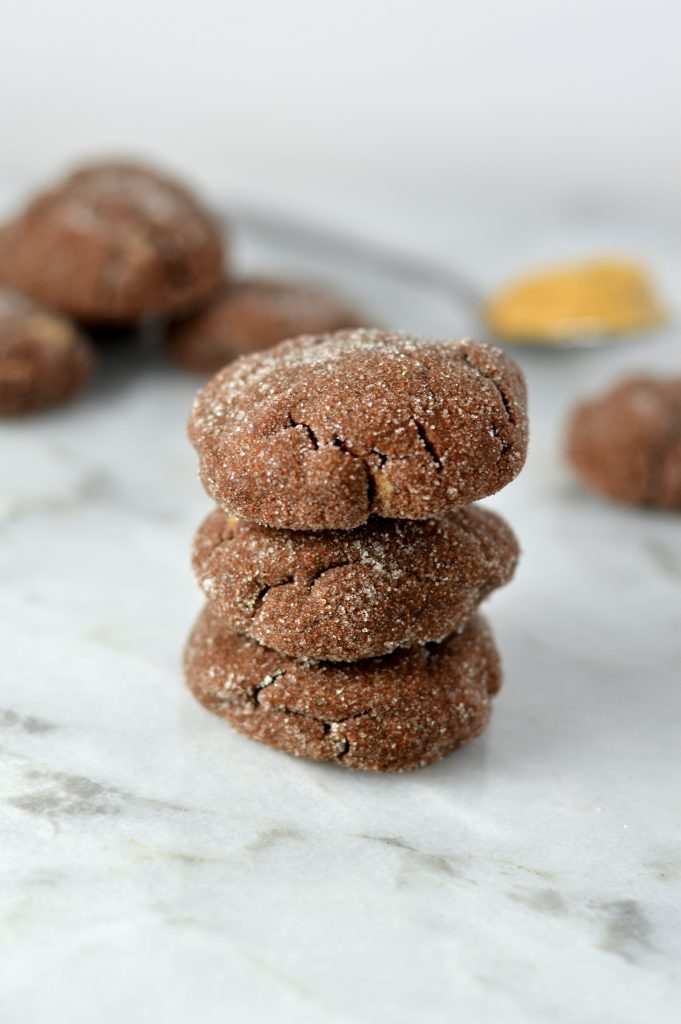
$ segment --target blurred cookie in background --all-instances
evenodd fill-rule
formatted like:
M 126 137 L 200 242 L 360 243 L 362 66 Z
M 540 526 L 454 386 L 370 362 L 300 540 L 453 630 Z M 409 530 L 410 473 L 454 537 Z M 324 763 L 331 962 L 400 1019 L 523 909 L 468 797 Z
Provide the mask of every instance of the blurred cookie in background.
M 34 411 L 68 400 L 81 391 L 91 376 L 94 366 L 94 357 L 91 343 L 67 318 L 43 306 L 21 293 L 0 287 L 0 416 L 11 416 Z
M 572 413 L 567 430 L 567 457 L 586 485 L 602 495 L 622 502 L 681 510 L 681 377 L 655 377 L 642 375 L 627 378 L 615 384 L 609 391 L 577 406 Z
M 341 299 L 322 289 L 290 282 L 253 278 L 227 284 L 206 308 L 172 326 L 167 336 L 166 347 L 168 358 L 177 365 L 194 372 L 212 374 L 238 356 L 269 348 L 286 339 L 306 334 L 325 334 L 339 329 L 366 326 L 368 320 Z
M 219 225 L 189 192 L 172 180 L 145 167 L 122 163 L 99 163 L 82 168 L 36 198 L 11 222 L 0 231 L 0 280 L 81 321 L 94 324 L 131 324 L 150 315 L 176 316 L 197 308 L 213 294 L 224 280 L 223 240 Z

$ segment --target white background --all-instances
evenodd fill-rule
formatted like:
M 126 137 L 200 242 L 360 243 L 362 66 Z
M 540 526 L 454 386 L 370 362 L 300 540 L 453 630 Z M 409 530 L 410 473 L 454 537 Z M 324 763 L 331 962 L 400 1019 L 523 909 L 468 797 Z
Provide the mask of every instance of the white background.
M 634 199 L 667 206 L 681 198 L 681 135 L 679 128 L 681 6 L 673 0 L 465 0 L 332 0 L 260 0 L 230 3 L 226 0 L 118 0 L 113 4 L 82 0 L 31 0 L 3 5 L 0 45 L 0 176 L 16 183 L 48 178 L 62 165 L 94 152 L 144 154 L 171 165 L 219 195 L 362 193 L 417 203 L 421 197 L 474 194 Z

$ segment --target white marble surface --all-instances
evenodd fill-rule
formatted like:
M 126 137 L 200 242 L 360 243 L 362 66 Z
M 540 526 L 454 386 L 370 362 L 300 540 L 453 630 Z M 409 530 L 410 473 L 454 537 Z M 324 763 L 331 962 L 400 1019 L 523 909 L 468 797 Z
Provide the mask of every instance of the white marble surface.
M 374 777 L 292 759 L 236 735 L 192 701 L 182 686 L 180 648 L 201 602 L 187 565 L 191 535 L 207 507 L 183 428 L 195 381 L 131 353 L 110 358 L 96 389 L 73 407 L 0 428 L 0 795 L 2 936 L 0 1018 L 3 1024 L 181 1022 L 462 1022 L 665 1024 L 679 1019 L 681 819 L 681 520 L 608 505 L 581 491 L 559 459 L 559 424 L 572 397 L 635 365 L 680 366 L 681 338 L 671 328 L 656 339 L 598 352 L 523 355 L 532 397 L 532 446 L 524 475 L 489 504 L 507 514 L 523 542 L 524 556 L 516 581 L 488 604 L 507 672 L 491 726 L 482 740 L 435 767 L 402 776 Z M 561 216 L 522 228 L 518 214 L 479 222 L 471 212 L 424 228 L 418 242 L 446 255 L 458 246 L 483 282 L 534 258 L 630 239 L 652 261 L 678 314 L 681 261 L 674 239 L 653 227 Z M 469 324 L 444 325 L 444 313 L 405 295 L 413 327 L 467 334 Z

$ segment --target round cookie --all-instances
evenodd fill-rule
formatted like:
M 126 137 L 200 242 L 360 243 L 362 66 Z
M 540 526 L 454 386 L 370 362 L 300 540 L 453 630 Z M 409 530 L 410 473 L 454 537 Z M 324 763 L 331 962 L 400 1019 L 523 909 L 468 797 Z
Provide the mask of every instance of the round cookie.
M 436 519 L 417 521 L 373 519 L 352 531 L 284 531 L 258 526 L 216 510 L 207 517 L 195 537 L 192 555 L 193 569 L 212 608 L 234 630 L 292 657 L 348 661 L 384 655 L 398 648 L 440 640 L 462 627 L 488 593 L 510 580 L 519 555 L 514 534 L 500 517 L 480 507 L 459 508 Z
M 80 392 L 90 378 L 94 365 L 94 355 L 89 341 L 64 317 L 42 306 L 18 292 L 0 287 L 0 416 L 11 416 L 38 410 L 67 400 Z
M 574 468 L 588 486 L 610 498 L 629 503 L 681 510 L 681 377 L 658 378 L 641 375 L 622 380 L 606 393 L 576 407 L 569 421 L 567 435 L 567 455 Z
M 491 712 L 491 697 L 499 690 L 501 679 L 499 658 L 486 623 L 476 615 L 461 632 L 438 644 L 398 651 L 384 657 L 350 663 L 306 662 L 290 659 L 230 630 L 208 607 L 197 622 L 185 651 L 185 674 L 192 693 L 204 706 L 227 720 L 238 732 L 299 757 L 335 762 L 345 767 L 373 771 L 396 771 L 419 767 L 437 761 L 475 738 L 484 728 Z
M 512 360 L 499 350 L 473 341 L 426 341 L 404 334 L 359 329 L 289 340 L 268 351 L 242 357 L 216 375 L 196 396 L 189 425 L 189 437 L 198 452 L 202 482 L 217 504 L 235 515 L 272 527 L 305 530 L 355 528 L 374 514 L 388 518 L 425 519 L 491 494 L 510 482 L 523 466 L 527 445 L 526 391 L 522 373 Z
M 131 324 L 147 314 L 179 314 L 197 307 L 211 295 L 223 280 L 222 240 L 217 225 L 186 191 L 174 182 L 146 168 L 123 164 L 98 164 L 84 168 L 34 199 L 24 211 L 0 232 L 0 279 L 80 320 L 93 323 Z
M 320 289 L 288 283 L 257 279 L 229 283 L 206 307 L 187 319 L 179 321 L 170 328 L 166 341 L 166 351 L 172 362 L 191 371 L 213 374 L 240 355 L 269 348 L 282 341 L 303 334 L 315 334 L 360 326 L 363 320 L 357 313 L 332 295 Z

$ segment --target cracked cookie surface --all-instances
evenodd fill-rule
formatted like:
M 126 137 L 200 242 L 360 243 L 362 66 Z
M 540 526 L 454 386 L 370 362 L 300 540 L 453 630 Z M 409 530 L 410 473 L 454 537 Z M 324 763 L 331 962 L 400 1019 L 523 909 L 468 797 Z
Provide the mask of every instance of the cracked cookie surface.
M 185 674 L 192 693 L 205 707 L 227 720 L 234 728 L 250 737 L 294 755 L 369 771 L 400 771 L 433 763 L 474 739 L 484 728 L 490 715 L 492 698 L 502 682 L 499 659 L 487 624 L 477 615 L 461 631 L 438 644 L 398 651 L 384 657 L 349 663 L 293 660 L 232 631 L 207 606 L 197 622 L 185 652 Z
M 227 284 L 206 308 L 172 326 L 165 341 L 165 350 L 171 361 L 191 371 L 213 374 L 240 355 L 267 349 L 284 340 L 303 334 L 315 334 L 360 326 L 366 320 L 338 298 L 320 289 L 289 283 L 256 278 Z
M 192 554 L 193 570 L 211 606 L 231 628 L 289 656 L 342 661 L 380 656 L 399 648 L 441 640 L 462 627 L 486 595 L 511 579 L 518 557 L 518 544 L 510 528 L 500 517 L 481 507 L 462 507 L 435 519 L 417 521 L 372 519 L 353 531 L 287 531 L 263 527 L 231 517 L 218 508 L 208 516 L 195 536 Z
M 81 169 L 50 190 L 38 195 L 18 217 L 0 230 L 0 279 L 76 318 L 91 323 L 129 324 L 151 314 L 173 315 L 193 309 L 210 296 L 223 280 L 222 240 L 216 224 L 185 189 L 169 179 L 146 168 L 123 164 L 98 164 Z
M 497 349 L 471 341 L 427 341 L 404 334 L 360 329 L 289 340 L 266 352 L 245 356 L 221 371 L 196 396 L 189 425 L 189 436 L 198 453 L 202 482 L 216 503 L 231 513 L 267 526 L 300 530 L 353 529 L 373 515 L 397 519 L 425 519 L 492 494 L 510 482 L 522 468 L 527 450 L 526 390 L 522 373 L 513 361 Z
M 681 510 L 681 377 L 660 378 L 641 375 L 624 379 L 604 394 L 577 406 L 570 417 L 567 432 L 567 455 L 574 468 L 587 485 L 601 494 L 622 502 Z
M 94 365 L 93 349 L 88 339 L 66 318 L 19 293 L 0 286 L 0 416 L 17 415 L 34 411 L 66 401 L 80 392 L 90 378 Z

